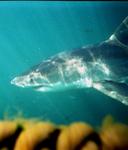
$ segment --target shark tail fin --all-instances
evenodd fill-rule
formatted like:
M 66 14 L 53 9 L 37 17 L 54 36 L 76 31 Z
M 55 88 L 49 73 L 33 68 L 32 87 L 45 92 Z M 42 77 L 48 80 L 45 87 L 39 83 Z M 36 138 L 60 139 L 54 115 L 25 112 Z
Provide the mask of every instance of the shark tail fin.
M 109 38 L 110 42 L 111 40 L 116 42 L 117 43 L 122 46 L 128 47 L 128 15 L 119 26 L 116 30 L 115 33 Z

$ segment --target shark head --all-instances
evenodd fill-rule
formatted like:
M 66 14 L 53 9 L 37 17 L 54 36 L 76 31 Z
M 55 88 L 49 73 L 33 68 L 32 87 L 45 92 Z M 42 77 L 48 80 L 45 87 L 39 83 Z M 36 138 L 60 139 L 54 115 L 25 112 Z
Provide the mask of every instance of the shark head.
M 90 81 L 86 78 L 86 81 L 85 79 L 86 75 L 87 77 L 87 68 L 86 66 L 80 58 L 76 57 L 72 57 L 68 54 L 67 56 L 67 53 L 60 53 L 60 54 L 51 58 L 47 60 L 43 61 L 39 64 L 30 69 L 29 71 L 25 73 L 20 76 L 15 77 L 10 83 L 20 87 L 31 87 L 37 90 L 38 91 L 55 91 L 67 89 L 72 88 L 77 86 L 78 87 L 82 86 L 83 80 L 85 80 L 84 82 L 88 82 L 89 85 Z M 85 83 L 84 86 L 86 85 Z
M 35 89 L 42 87 L 45 89 L 43 90 L 50 90 L 52 85 L 51 84 L 46 76 L 46 75 L 47 74 L 43 75 L 38 71 L 32 71 L 26 74 L 24 74 L 20 76 L 15 77 L 11 82 L 11 84 L 13 84 L 20 87 L 24 87 L 22 88 L 26 87 L 37 88 Z

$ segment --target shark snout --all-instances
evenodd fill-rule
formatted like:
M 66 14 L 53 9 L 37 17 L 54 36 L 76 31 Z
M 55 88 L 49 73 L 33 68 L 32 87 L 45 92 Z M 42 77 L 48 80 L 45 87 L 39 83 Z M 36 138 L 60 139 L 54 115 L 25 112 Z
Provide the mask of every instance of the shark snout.
M 24 81 L 22 77 L 15 77 L 15 78 L 11 80 L 11 84 L 21 87 L 25 87 L 26 83 Z
M 26 75 L 22 76 L 18 76 L 11 80 L 11 84 L 21 87 L 36 87 L 34 88 L 42 86 L 45 87 L 51 87 L 51 84 L 46 77 L 38 73 L 39 74 L 35 73 L 34 74 L 33 73 Z

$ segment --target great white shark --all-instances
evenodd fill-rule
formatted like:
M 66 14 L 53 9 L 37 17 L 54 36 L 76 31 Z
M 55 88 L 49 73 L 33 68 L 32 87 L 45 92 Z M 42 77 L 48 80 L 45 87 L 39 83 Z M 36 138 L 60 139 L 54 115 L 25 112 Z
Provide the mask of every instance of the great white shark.
M 45 60 L 31 68 L 26 72 L 19 76 L 18 76 L 11 80 L 11 84 L 21 87 L 31 87 L 37 90 L 42 92 L 53 91 L 57 91 L 72 88 L 93 88 L 127 105 L 128 105 L 128 16 L 124 20 L 110 37 L 110 38 L 98 44 L 84 46 L 78 49 L 72 51 L 68 51 L 62 52 Z

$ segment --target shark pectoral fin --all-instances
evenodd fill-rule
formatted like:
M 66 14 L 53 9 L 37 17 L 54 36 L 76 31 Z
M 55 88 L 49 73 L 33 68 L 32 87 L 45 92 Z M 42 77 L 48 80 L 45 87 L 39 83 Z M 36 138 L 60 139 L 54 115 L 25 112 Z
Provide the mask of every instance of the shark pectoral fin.
M 109 96 L 119 101 L 124 104 L 128 105 L 128 85 L 124 83 L 119 83 L 114 81 L 110 81 L 104 80 L 106 81 L 98 82 L 93 83 L 93 88 L 94 88 L 107 95 L 108 96 Z

